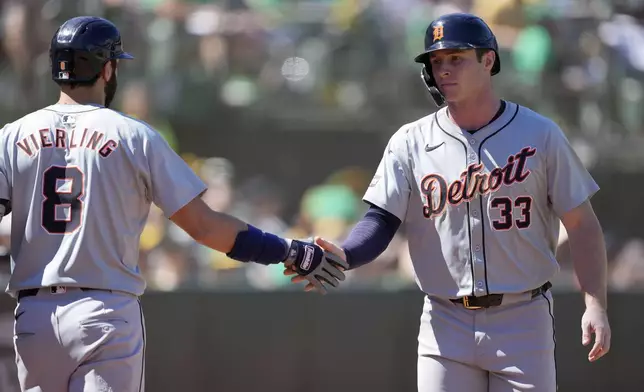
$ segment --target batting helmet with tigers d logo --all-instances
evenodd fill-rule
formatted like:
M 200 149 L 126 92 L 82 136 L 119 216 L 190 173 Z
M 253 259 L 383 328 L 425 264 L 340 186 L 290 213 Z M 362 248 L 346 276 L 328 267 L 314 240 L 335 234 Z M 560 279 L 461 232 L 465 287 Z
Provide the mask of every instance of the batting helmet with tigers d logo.
M 425 51 L 419 55 L 415 57 L 415 62 L 423 64 L 421 76 L 437 105 L 442 106 L 445 101 L 443 96 L 433 79 L 430 60 L 430 54 L 436 50 L 445 49 L 489 49 L 495 51 L 496 59 L 491 71 L 492 76 L 499 73 L 501 67 L 498 44 L 495 36 L 491 29 L 481 18 L 471 14 L 463 13 L 453 13 L 444 15 L 433 21 L 426 30 L 425 39 Z

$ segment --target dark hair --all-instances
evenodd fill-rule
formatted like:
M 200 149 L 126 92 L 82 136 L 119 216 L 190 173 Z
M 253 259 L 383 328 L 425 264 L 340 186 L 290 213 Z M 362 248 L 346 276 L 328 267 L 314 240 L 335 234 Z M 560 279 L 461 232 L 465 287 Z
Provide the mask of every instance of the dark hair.
M 487 53 L 493 50 L 485 48 L 476 48 L 475 51 L 477 57 L 477 61 L 482 62 L 482 57 Z
M 476 48 L 475 51 L 478 62 L 480 63 L 482 62 L 482 58 L 486 53 L 490 52 L 494 51 L 493 50 L 485 48 Z
M 55 80 L 55 83 L 59 85 L 60 87 L 64 86 L 68 86 L 72 89 L 79 87 L 90 87 L 94 86 L 100 75 L 99 71 L 92 79 L 85 81 L 79 81 L 69 82 L 62 80 Z M 116 71 L 117 62 L 114 58 L 108 61 L 112 66 L 113 71 Z M 104 67 L 107 62 L 102 66 Z M 85 72 L 88 70 L 84 70 Z
M 78 87 L 90 87 L 94 86 L 97 81 L 100 74 L 97 74 L 94 78 L 88 81 L 64 82 L 66 81 L 56 80 L 55 83 L 57 84 L 61 87 L 65 86 L 74 89 Z

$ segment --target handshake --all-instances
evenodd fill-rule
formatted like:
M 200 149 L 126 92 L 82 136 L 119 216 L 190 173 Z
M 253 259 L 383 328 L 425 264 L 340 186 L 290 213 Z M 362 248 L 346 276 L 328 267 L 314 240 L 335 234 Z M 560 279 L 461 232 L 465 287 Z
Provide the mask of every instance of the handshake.
M 287 257 L 284 261 L 285 268 L 283 273 L 288 276 L 295 275 L 291 280 L 294 284 L 300 282 L 307 280 L 308 282 L 305 287 L 305 291 L 317 290 L 323 294 L 327 293 L 327 285 L 334 287 L 338 287 L 341 281 L 345 281 L 345 275 L 343 271 L 349 269 L 344 251 L 335 245 L 321 238 L 303 240 L 292 240 L 290 246 Z

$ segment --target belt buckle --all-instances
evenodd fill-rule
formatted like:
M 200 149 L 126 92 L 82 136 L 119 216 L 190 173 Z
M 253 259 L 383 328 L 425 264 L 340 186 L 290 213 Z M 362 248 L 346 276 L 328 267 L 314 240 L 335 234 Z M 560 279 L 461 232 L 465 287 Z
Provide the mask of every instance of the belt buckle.
M 484 307 L 478 306 L 473 306 L 469 305 L 469 300 L 467 296 L 466 296 L 464 297 L 463 298 L 463 305 L 466 309 L 470 310 L 474 310 L 481 309 Z

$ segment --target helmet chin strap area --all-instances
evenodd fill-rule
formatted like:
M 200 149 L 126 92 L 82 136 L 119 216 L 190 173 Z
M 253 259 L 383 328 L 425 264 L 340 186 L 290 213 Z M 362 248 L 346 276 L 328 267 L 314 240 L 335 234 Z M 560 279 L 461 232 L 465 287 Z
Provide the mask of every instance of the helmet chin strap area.
M 432 76 L 431 68 L 424 64 L 421 71 L 421 76 L 432 98 L 437 106 L 440 107 L 445 104 L 445 99 L 443 95 L 438 88 Z

